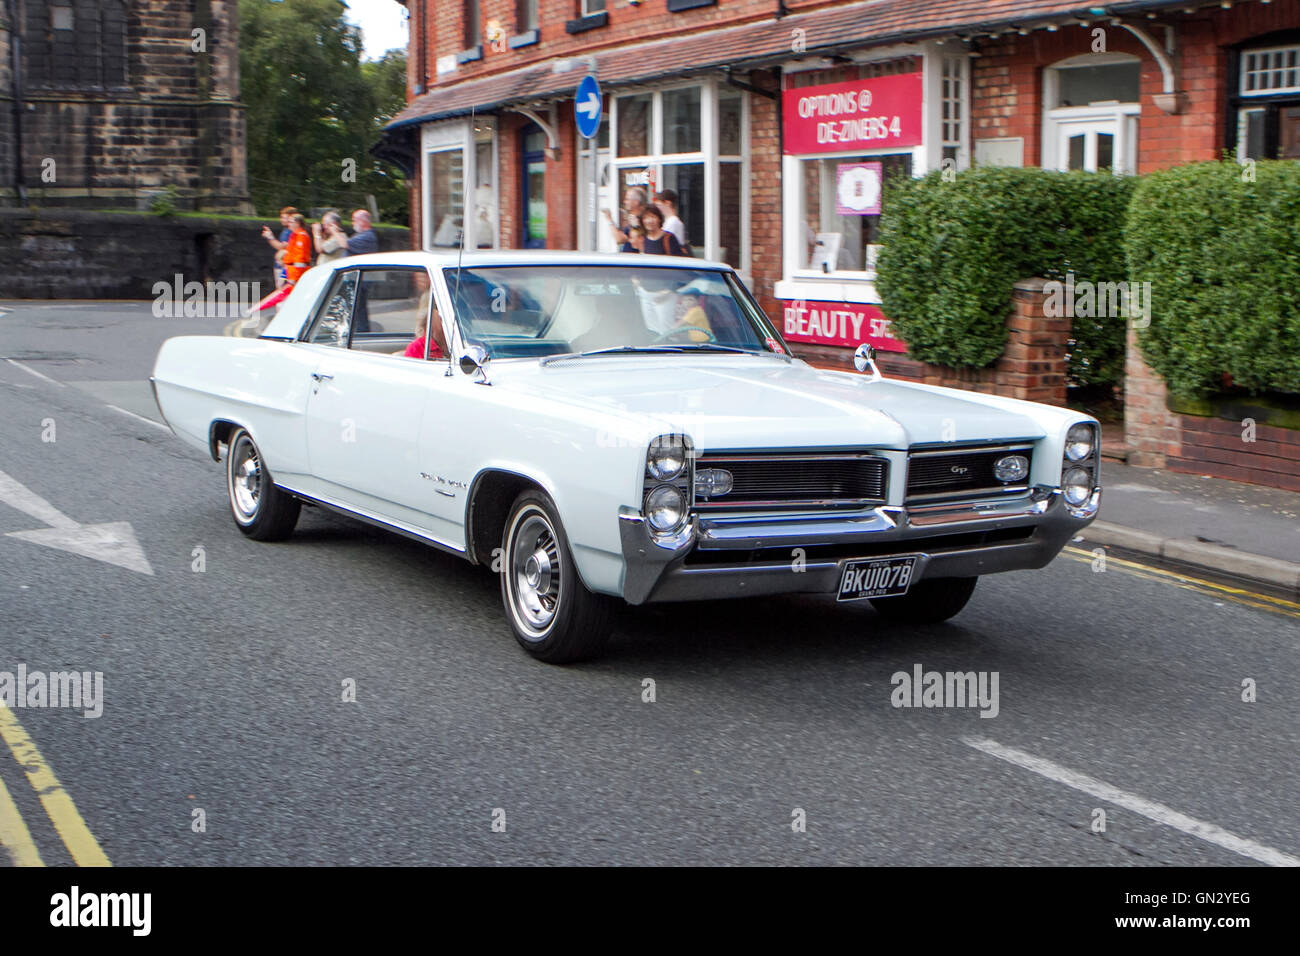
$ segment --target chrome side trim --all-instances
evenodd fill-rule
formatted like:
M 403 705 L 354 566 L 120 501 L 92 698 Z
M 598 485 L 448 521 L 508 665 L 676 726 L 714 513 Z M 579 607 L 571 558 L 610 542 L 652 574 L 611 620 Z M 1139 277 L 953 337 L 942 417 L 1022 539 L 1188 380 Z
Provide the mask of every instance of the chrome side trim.
M 468 559 L 466 550 L 441 540 L 418 528 L 344 505 L 339 502 L 298 491 L 289 486 L 277 482 L 276 486 L 305 502 L 326 508 L 344 516 L 352 518 L 382 529 L 394 532 L 432 546 L 440 550 Z

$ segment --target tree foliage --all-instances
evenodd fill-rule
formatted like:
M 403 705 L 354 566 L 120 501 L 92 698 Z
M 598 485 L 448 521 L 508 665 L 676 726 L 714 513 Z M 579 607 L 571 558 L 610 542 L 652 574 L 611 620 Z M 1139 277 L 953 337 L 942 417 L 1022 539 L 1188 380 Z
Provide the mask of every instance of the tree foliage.
M 337 0 L 239 0 L 241 97 L 247 108 L 246 119 L 250 192 L 259 214 L 272 216 L 285 204 L 301 208 L 365 206 L 365 195 L 375 194 L 383 221 L 406 224 L 409 215 L 407 190 L 400 170 L 375 159 L 368 150 L 378 139 L 383 124 L 405 103 L 405 54 L 394 50 L 378 61 L 363 63 L 360 30 L 344 20 L 345 6 Z

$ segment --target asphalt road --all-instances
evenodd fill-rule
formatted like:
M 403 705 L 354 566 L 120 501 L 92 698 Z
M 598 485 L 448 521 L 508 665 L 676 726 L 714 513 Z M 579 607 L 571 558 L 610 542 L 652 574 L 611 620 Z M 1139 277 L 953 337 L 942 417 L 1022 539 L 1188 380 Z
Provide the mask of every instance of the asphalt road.
M 1297 609 L 1111 561 L 1097 572 L 1088 553 L 1066 553 L 1047 569 L 986 577 L 965 612 L 944 626 L 885 626 L 867 605 L 837 606 L 832 599 L 786 598 L 628 609 L 603 660 L 562 669 L 531 661 L 508 634 L 493 574 L 399 537 L 308 508 L 293 539 L 274 546 L 245 540 L 229 518 L 220 466 L 181 445 L 158 421 L 144 381 L 164 337 L 197 331 L 221 334 L 220 320 L 153 319 L 146 303 L 0 304 L 0 469 L 11 481 L 0 501 L 0 670 L 103 672 L 103 715 L 93 720 L 72 709 L 11 709 L 32 743 L 0 747 L 0 779 L 46 865 L 91 859 L 91 842 L 115 865 L 519 863 L 1252 865 L 1295 862 L 1300 853 L 1300 618 Z M 895 708 L 892 674 L 923 670 L 997 672 L 997 716 L 969 708 Z M 68 524 L 128 522 L 151 574 L 9 534 Z M 37 796 L 34 761 L 58 778 L 74 809 Z M 1242 701 L 1245 680 L 1255 681 L 1257 700 Z M 356 702 L 343 701 L 345 681 L 355 681 Z M 643 701 L 645 679 L 654 680 L 655 702 Z

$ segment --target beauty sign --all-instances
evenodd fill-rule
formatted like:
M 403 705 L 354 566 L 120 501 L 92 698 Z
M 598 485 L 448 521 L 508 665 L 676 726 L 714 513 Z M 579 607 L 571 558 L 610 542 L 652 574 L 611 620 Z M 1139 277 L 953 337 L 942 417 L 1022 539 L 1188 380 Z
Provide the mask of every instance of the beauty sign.
M 832 84 L 786 89 L 783 95 L 784 153 L 804 154 L 917 146 L 922 143 L 922 72 L 915 72 Z
M 880 161 L 866 163 L 838 164 L 836 168 L 836 210 L 839 215 L 878 215 L 881 211 L 881 201 L 883 165 Z
M 878 306 L 864 304 L 798 300 L 785 302 L 783 308 L 783 333 L 786 340 L 836 346 L 855 346 L 865 342 L 882 351 L 903 352 L 907 346 L 893 335 L 890 320 L 886 318 Z

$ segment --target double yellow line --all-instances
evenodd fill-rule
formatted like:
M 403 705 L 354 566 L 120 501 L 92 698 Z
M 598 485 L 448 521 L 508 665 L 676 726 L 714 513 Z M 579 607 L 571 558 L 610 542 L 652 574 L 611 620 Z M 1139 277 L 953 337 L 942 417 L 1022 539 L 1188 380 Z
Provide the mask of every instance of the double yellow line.
M 1144 564 L 1119 558 L 1107 553 L 1105 558 L 1106 566 L 1116 565 L 1122 570 L 1137 577 L 1169 584 L 1209 596 L 1300 619 L 1300 603 L 1245 589 L 1231 586 Z M 1089 564 L 1095 557 L 1095 552 L 1068 545 L 1064 550 L 1068 558 Z
M 10 708 L 0 704 L 0 734 L 19 764 L 23 767 L 51 822 L 76 864 L 80 866 L 111 866 L 110 862 L 78 811 L 74 803 Z M 31 834 L 2 778 L 0 778 L 0 844 L 7 848 L 17 866 L 44 866 Z

